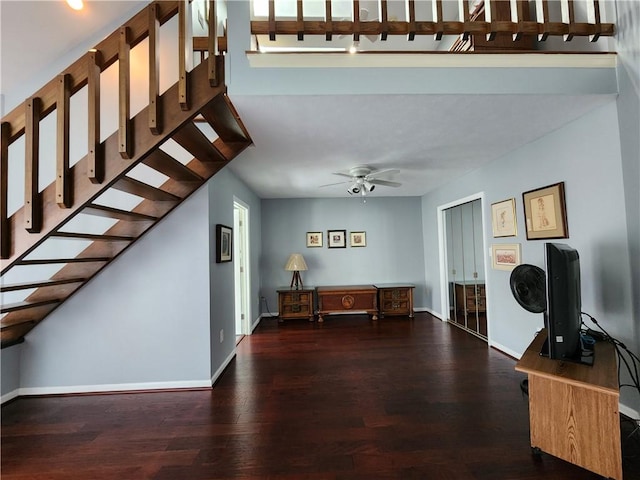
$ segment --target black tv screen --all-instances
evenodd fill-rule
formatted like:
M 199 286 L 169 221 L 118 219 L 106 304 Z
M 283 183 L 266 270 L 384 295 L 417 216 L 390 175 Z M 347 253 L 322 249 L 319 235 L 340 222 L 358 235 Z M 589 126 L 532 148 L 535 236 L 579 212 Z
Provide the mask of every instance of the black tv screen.
M 581 340 L 581 300 L 580 259 L 577 251 L 566 244 L 554 243 L 545 243 L 546 288 L 547 306 L 545 314 L 545 324 L 548 335 L 546 347 L 546 354 L 553 359 L 574 361 L 582 363 L 592 363 L 583 356 Z

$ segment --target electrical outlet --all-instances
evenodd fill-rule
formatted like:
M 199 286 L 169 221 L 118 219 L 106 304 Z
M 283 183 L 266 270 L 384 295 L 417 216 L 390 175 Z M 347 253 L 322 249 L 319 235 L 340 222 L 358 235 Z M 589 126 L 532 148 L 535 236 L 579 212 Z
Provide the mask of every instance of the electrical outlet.
M 224 341 L 224 331 L 225 330 L 221 329 L 219 334 L 220 342 L 221 343 L 225 342 Z

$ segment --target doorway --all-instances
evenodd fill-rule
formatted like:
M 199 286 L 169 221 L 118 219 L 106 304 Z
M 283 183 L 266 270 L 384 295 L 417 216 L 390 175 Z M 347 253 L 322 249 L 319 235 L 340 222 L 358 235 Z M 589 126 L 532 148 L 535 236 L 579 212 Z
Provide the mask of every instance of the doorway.
M 235 319 L 236 343 L 240 341 L 243 335 L 251 334 L 249 296 L 250 289 L 249 276 L 249 257 L 249 207 L 238 199 L 234 199 L 234 225 L 235 239 L 233 249 L 234 262 L 235 304 Z
M 443 274 L 442 283 L 443 300 L 442 305 L 448 322 L 488 342 L 489 334 L 486 299 L 484 244 L 484 227 L 482 203 L 482 195 L 465 198 L 455 203 L 439 207 L 441 238 L 441 266 Z

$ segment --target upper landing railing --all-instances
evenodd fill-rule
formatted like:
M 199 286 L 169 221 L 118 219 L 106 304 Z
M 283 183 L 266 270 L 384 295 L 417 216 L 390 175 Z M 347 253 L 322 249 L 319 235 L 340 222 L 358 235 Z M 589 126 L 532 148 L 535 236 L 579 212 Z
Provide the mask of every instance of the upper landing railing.
M 308 0 L 254 0 L 254 14 L 251 23 L 251 34 L 268 36 L 269 42 L 275 42 L 278 36 L 295 36 L 299 42 L 313 35 L 323 36 L 327 42 L 337 37 L 351 36 L 354 42 L 359 41 L 361 36 L 374 36 L 383 42 L 392 36 L 404 36 L 410 42 L 421 36 L 432 36 L 436 40 L 441 40 L 446 36 L 460 36 L 464 41 L 470 36 L 482 36 L 490 42 L 507 34 L 515 42 L 528 35 L 542 41 L 555 36 L 571 41 L 575 37 L 588 37 L 593 43 L 600 38 L 614 35 L 614 23 L 603 23 L 602 1 L 596 0 L 493 0 L 470 2 L 466 0 L 328 0 L 323 2 Z M 481 16 L 473 15 L 480 7 L 484 10 Z

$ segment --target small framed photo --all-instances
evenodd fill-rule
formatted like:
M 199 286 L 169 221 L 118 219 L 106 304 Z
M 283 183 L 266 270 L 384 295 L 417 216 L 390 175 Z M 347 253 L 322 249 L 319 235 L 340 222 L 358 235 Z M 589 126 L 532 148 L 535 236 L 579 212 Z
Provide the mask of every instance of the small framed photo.
M 493 269 L 510 271 L 521 263 L 521 248 L 519 243 L 517 244 L 492 244 L 492 267 Z
M 328 230 L 328 248 L 346 248 L 346 230 Z
M 232 262 L 232 247 L 233 235 L 232 228 L 221 224 L 216 224 L 216 263 Z
M 306 247 L 310 248 L 313 247 L 322 247 L 323 245 L 323 237 L 322 232 L 307 232 L 306 237 Z
M 552 185 L 523 193 L 526 233 L 528 240 L 535 239 L 568 238 L 568 228 L 565 204 L 565 199 L 564 182 L 560 182 Z
M 350 235 L 350 246 L 353 247 L 365 247 L 366 245 L 366 232 L 362 231 L 357 231 L 359 232 L 351 232 Z
M 494 203 L 491 205 L 492 217 L 493 238 L 516 236 L 517 234 L 516 216 L 515 209 L 515 198 L 510 199 Z

